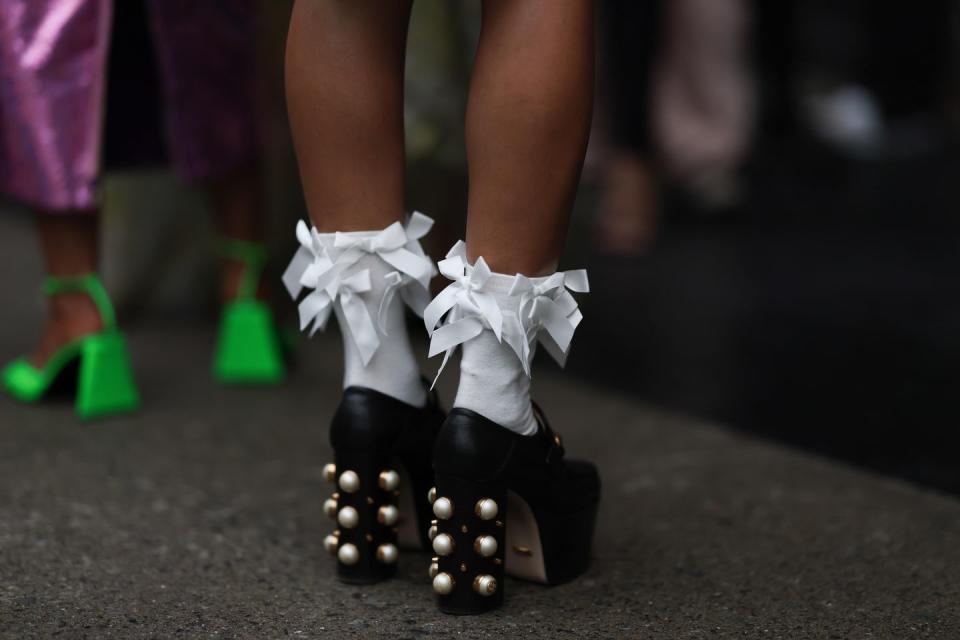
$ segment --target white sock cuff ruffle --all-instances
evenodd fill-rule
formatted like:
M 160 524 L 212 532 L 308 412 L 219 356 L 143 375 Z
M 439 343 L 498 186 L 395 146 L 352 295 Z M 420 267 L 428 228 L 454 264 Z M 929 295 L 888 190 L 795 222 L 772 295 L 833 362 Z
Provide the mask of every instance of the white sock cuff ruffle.
M 431 338 L 429 356 L 445 353 L 437 378 L 456 347 L 476 337 L 484 330 L 491 330 L 498 341 L 508 345 L 520 361 L 526 374 L 530 376 L 535 345 L 539 342 L 560 366 L 564 366 L 574 332 L 583 317 L 571 292 L 583 293 L 590 292 L 586 270 L 558 272 L 546 277 L 531 278 L 518 274 L 511 276 L 492 272 L 482 257 L 471 266 L 466 256 L 466 245 L 459 240 L 438 265 L 441 274 L 453 281 L 427 305 L 423 313 L 424 323 Z
M 290 296 L 296 301 L 304 288 L 313 290 L 300 301 L 298 308 L 301 331 L 310 328 L 310 335 L 326 326 L 335 302 L 339 301 L 351 337 L 360 353 L 365 366 L 381 344 L 377 328 L 385 335 L 384 313 L 396 293 L 420 317 L 429 301 L 429 282 L 436 273 L 432 260 L 424 253 L 419 241 L 432 228 L 433 220 L 420 212 L 413 212 L 404 223 L 396 222 L 379 231 L 321 234 L 301 220 L 297 224 L 296 233 L 300 246 L 284 273 L 282 280 Z M 362 269 L 346 275 L 347 270 L 367 255 L 376 256 L 392 268 L 384 277 L 387 284 L 380 299 L 376 326 L 363 300 L 364 294 L 381 288 L 371 283 L 370 269 Z

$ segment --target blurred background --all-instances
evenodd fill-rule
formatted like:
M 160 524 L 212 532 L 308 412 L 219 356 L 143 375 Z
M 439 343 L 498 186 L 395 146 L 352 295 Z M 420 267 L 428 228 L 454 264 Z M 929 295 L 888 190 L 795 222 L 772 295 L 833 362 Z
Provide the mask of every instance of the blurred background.
M 753 1 L 745 0 L 598 1 L 598 82 L 594 129 L 563 268 L 588 267 L 594 292 L 582 300 L 585 316 L 567 370 L 647 401 L 952 493 L 960 493 L 958 382 L 960 374 L 960 1 L 933 0 L 909 6 L 860 0 Z M 104 274 L 124 325 L 181 326 L 214 323 L 217 315 L 215 233 L 205 192 L 180 183 L 168 167 L 157 61 L 147 14 L 140 2 L 117 2 L 110 62 L 104 152 L 108 170 L 101 184 Z M 438 257 L 462 234 L 467 184 L 462 123 L 471 59 L 479 28 L 479 3 L 416 0 L 409 41 L 405 122 L 409 157 L 409 206 L 438 219 L 428 247 Z M 293 222 L 306 217 L 283 104 L 283 50 L 290 2 L 263 1 L 256 37 L 263 153 L 259 163 L 274 275 L 278 276 L 294 249 Z M 13 200 L 0 200 L 0 250 L 34 220 L 30 210 Z M 27 304 L 0 290 L 6 313 L 42 315 L 40 299 Z M 40 273 L 7 273 L 5 278 L 37 278 Z M 24 350 L 37 336 L 22 336 Z

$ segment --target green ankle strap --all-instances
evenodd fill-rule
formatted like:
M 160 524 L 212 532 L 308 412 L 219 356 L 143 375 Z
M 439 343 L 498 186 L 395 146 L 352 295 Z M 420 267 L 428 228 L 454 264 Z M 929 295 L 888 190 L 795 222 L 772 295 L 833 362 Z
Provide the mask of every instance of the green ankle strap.
M 67 293 L 83 293 L 89 296 L 97 307 L 105 330 L 114 330 L 116 326 L 116 320 L 114 308 L 107 292 L 99 277 L 94 272 L 77 276 L 47 276 L 43 283 L 43 292 L 49 296 Z
M 257 243 L 231 238 L 219 238 L 219 250 L 222 256 L 228 259 L 244 263 L 246 267 L 239 283 L 237 293 L 237 299 L 253 299 L 256 295 L 264 266 L 267 260 L 268 253 L 265 247 Z

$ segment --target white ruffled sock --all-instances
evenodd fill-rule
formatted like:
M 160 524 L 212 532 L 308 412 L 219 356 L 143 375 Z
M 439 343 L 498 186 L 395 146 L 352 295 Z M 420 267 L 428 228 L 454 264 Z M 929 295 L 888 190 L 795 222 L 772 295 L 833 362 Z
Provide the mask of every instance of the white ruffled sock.
M 343 388 L 358 386 L 370 388 L 412 405 L 422 407 L 426 402 L 426 391 L 407 331 L 404 303 L 400 296 L 396 294 L 383 311 L 383 327 L 375 326 L 381 344 L 365 366 L 359 350 L 350 335 L 340 300 L 335 303 L 334 310 L 343 341 L 344 355 L 344 369 Z M 371 317 L 376 319 L 380 313 L 380 302 L 387 287 L 385 276 L 394 269 L 373 253 L 364 256 L 344 271 L 344 279 L 364 269 L 370 269 L 371 290 L 360 295 Z M 343 234 L 348 236 L 375 235 L 365 232 Z M 329 235 L 332 241 L 332 234 L 320 234 L 321 239 Z
M 508 344 L 498 341 L 492 330 L 486 328 L 477 336 L 463 343 L 460 367 L 460 377 L 454 406 L 471 410 L 512 431 L 527 436 L 537 433 L 538 426 L 532 410 L 531 393 L 531 379 L 524 370 L 521 361 Z M 492 273 L 485 287 L 494 295 L 501 310 L 506 314 L 514 314 L 518 311 L 519 297 L 507 295 L 515 277 Z
M 577 304 L 570 292 L 587 292 L 589 287 L 585 270 L 559 272 L 540 278 L 492 273 L 481 256 L 472 266 L 468 261 L 464 242 L 458 242 L 438 265 L 441 273 L 452 282 L 426 306 L 423 315 L 428 333 L 431 337 L 430 356 L 445 353 L 441 372 L 454 349 L 462 345 L 461 374 L 454 407 L 469 409 L 516 433 L 528 436 L 537 433 L 538 425 L 533 411 L 530 392 L 530 369 L 537 342 L 562 365 L 565 360 L 573 334 L 582 317 Z
M 427 392 L 406 329 L 405 303 L 420 314 L 429 298 L 427 286 L 434 271 L 433 264 L 423 252 L 418 241 L 432 225 L 432 220 L 415 212 L 405 226 L 393 225 L 386 230 L 321 234 L 300 223 L 296 231 L 301 247 L 284 274 L 283 281 L 294 300 L 305 286 L 314 290 L 300 302 L 301 329 L 307 329 L 312 322 L 315 330 L 324 328 L 331 312 L 336 315 L 344 346 L 344 387 L 357 386 L 370 388 L 415 406 L 425 406 Z

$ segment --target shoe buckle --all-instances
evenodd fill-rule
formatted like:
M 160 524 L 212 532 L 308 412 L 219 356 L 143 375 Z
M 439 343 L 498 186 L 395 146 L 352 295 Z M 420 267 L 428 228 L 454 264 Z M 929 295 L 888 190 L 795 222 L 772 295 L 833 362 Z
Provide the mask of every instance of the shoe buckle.
M 546 461 L 549 463 L 556 459 L 562 458 L 565 452 L 563 445 L 561 434 L 552 431 L 551 436 L 552 436 L 550 444 L 547 451 Z

